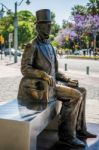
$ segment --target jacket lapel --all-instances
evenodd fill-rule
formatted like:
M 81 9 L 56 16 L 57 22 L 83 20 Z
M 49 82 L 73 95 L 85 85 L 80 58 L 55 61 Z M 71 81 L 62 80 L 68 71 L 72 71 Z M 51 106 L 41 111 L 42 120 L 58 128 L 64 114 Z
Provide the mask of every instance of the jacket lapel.
M 41 52 L 50 64 L 51 66 L 51 61 L 48 55 L 46 48 L 46 46 L 43 46 L 40 44 L 38 45 Z

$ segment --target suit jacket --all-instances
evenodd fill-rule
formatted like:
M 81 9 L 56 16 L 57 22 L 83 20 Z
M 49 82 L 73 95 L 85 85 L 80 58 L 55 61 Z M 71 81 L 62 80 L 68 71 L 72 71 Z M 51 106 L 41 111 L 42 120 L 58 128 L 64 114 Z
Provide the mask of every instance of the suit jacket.
M 31 43 L 27 44 L 24 52 L 23 55 L 21 63 L 21 71 L 23 75 L 23 77 L 20 83 L 18 94 L 18 99 L 22 99 L 20 100 L 25 101 L 31 102 L 37 99 L 35 95 L 39 94 L 39 98 L 41 96 L 40 100 L 44 98 L 48 100 L 51 95 L 47 96 L 48 92 L 48 86 L 46 82 L 42 78 L 42 74 L 46 72 L 46 73 L 50 75 L 51 73 L 52 64 L 51 61 L 46 52 L 46 48 L 42 43 L 42 41 L 38 38 L 37 38 Z M 65 80 L 64 75 L 58 72 L 58 63 L 55 52 L 54 48 L 52 46 L 54 57 L 55 55 L 55 79 L 58 80 Z M 34 96 L 33 98 L 33 94 L 30 94 L 34 92 Z M 54 86 L 53 89 L 55 88 Z M 44 96 L 45 94 L 45 97 L 42 96 Z M 38 100 L 38 95 L 37 98 Z M 42 94 L 43 92 L 43 95 Z

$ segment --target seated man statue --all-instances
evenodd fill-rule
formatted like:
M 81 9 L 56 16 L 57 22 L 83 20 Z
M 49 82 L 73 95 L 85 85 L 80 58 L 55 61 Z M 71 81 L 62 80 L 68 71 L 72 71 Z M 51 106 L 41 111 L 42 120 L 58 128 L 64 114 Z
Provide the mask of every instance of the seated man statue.
M 43 10 L 38 10 L 36 13 L 36 20 L 37 18 L 36 24 L 37 36 L 33 41 L 32 43 L 28 43 L 26 46 L 23 56 L 21 65 L 21 69 L 23 76 L 23 77 L 20 83 L 18 95 L 18 98 L 27 103 L 31 103 L 34 101 L 39 100 L 43 102 L 44 98 L 45 99 L 49 102 L 52 100 L 51 97 L 56 97 L 56 99 L 62 101 L 62 106 L 59 119 L 58 131 L 59 141 L 62 143 L 72 147 L 85 147 L 85 143 L 81 140 L 80 139 L 81 137 L 86 138 L 92 138 L 97 136 L 93 134 L 92 134 L 87 131 L 85 116 L 86 91 L 84 88 L 77 87 L 78 83 L 79 82 L 75 81 L 74 81 L 69 78 L 64 74 L 58 71 L 58 64 L 56 56 L 55 51 L 49 40 L 48 41 L 51 28 L 51 13 L 49 9 L 41 9 Z M 72 84 L 76 88 L 68 86 Z M 58 83 L 62 82 L 62 84 Z

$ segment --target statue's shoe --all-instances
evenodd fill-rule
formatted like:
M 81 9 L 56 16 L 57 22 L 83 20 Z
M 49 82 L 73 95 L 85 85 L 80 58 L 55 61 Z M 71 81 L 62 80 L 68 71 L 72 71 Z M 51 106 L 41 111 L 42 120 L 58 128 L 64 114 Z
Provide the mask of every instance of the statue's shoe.
M 80 138 L 96 138 L 98 136 L 87 131 L 77 131 L 77 137 Z
M 59 143 L 62 144 L 66 145 L 70 147 L 75 148 L 76 147 L 77 148 L 81 148 L 82 146 L 82 148 L 86 146 L 86 144 L 82 141 L 77 138 L 74 138 L 70 139 L 59 139 Z

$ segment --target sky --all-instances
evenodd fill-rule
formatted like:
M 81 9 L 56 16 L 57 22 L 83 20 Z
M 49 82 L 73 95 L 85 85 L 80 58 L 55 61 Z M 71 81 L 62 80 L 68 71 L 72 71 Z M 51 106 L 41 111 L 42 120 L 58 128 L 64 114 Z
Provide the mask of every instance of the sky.
M 61 25 L 62 24 L 62 20 L 65 19 L 69 21 L 70 21 L 71 12 L 71 8 L 75 6 L 73 5 L 84 5 L 84 6 L 90 1 L 86 0 L 30 0 L 31 4 L 30 2 L 30 5 L 26 5 L 26 0 L 23 0 L 22 4 L 19 6 L 18 7 L 18 11 L 23 10 L 28 10 L 32 12 L 34 16 L 35 14 L 35 12 L 40 9 L 49 9 L 54 12 L 56 17 L 55 18 L 56 22 Z M 16 1 L 19 2 L 21 2 L 21 0 L 0 0 L 0 3 L 3 3 L 5 5 L 14 12 L 14 7 L 15 9 L 14 5 Z M 0 8 L 1 10 L 1 5 Z

